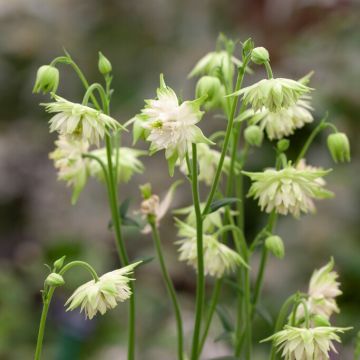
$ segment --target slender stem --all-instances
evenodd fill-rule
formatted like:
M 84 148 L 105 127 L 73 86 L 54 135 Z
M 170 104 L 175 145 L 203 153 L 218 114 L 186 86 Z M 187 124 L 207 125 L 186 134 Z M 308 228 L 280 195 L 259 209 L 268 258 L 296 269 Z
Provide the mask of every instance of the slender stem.
M 80 266 L 86 269 L 92 276 L 96 282 L 100 280 L 99 279 L 98 275 L 92 266 L 86 262 L 82 261 L 72 261 L 64 266 L 60 271 L 59 274 L 62 275 L 63 275 L 69 270 L 75 266 Z
M 84 158 L 88 158 L 94 160 L 98 162 L 103 172 L 103 173 L 107 187 L 109 187 L 109 181 L 107 169 L 105 163 L 97 156 L 90 153 L 86 153 L 82 154 L 83 159 Z
M 173 305 L 175 314 L 177 330 L 178 350 L 178 359 L 182 360 L 184 355 L 183 350 L 183 326 L 181 313 L 175 289 L 167 268 L 165 262 L 162 248 L 159 234 L 158 230 L 154 221 L 150 220 L 149 222 L 151 226 L 152 232 L 152 236 L 155 244 L 156 250 L 162 273 L 165 284 Z
M 268 78 L 269 79 L 273 79 L 273 73 L 269 62 L 267 60 L 264 64 L 265 66 Z
M 204 262 L 203 249 L 203 222 L 200 205 L 197 160 L 197 149 L 196 144 L 192 144 L 192 168 L 191 175 L 192 181 L 192 193 L 196 219 L 196 224 L 197 234 L 196 238 L 197 244 L 197 280 L 196 297 L 195 320 L 192 344 L 191 360 L 197 360 L 199 357 L 200 335 L 201 329 L 201 323 L 203 311 L 205 288 Z
M 43 307 L 40 322 L 38 333 L 37 342 L 34 358 L 34 360 L 40 360 L 44 335 L 47 316 L 50 304 L 53 294 L 55 290 L 55 287 L 50 287 L 50 288 L 43 302 Z
M 305 155 L 313 141 L 317 135 L 319 133 L 324 129 L 327 127 L 326 118 L 327 120 L 327 115 L 325 115 L 325 116 L 321 121 L 313 130 L 309 136 L 303 147 L 300 152 L 297 158 L 296 157 L 295 166 L 296 166 Z
M 222 286 L 222 278 L 216 280 L 211 298 L 207 316 L 205 323 L 203 334 L 200 341 L 199 350 L 199 356 L 200 356 L 205 343 L 209 332 L 213 316 L 215 312 L 219 297 Z
M 239 96 L 234 96 L 225 136 L 223 144 L 220 158 L 219 162 L 212 185 L 210 192 L 208 196 L 206 204 L 203 211 L 203 215 L 206 215 L 209 209 L 215 195 L 219 182 L 225 157 L 228 147 L 233 126 L 236 111 L 239 100 Z M 238 91 L 241 87 L 244 77 L 245 71 L 248 61 L 245 61 L 242 67 L 238 69 L 238 74 L 235 87 L 234 92 Z

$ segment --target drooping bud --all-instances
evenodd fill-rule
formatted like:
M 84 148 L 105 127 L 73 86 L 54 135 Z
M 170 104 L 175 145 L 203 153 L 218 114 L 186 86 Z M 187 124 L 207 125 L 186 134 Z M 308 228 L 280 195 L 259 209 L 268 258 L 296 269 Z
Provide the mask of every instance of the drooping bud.
M 206 95 L 206 99 L 204 103 L 204 108 L 207 110 L 215 109 L 216 108 L 220 108 L 225 95 L 225 90 L 218 77 L 212 76 L 203 76 L 198 80 L 196 87 L 196 97 L 199 98 Z
M 337 132 L 328 136 L 327 141 L 328 148 L 335 163 L 342 162 L 349 162 L 350 160 L 350 144 L 347 135 L 344 133 Z
M 251 125 L 247 127 L 244 132 L 244 136 L 246 141 L 249 145 L 254 146 L 260 147 L 262 143 L 263 139 L 263 132 L 258 125 Z
M 55 287 L 64 285 L 65 283 L 64 279 L 63 278 L 60 274 L 54 273 L 50 273 L 46 279 L 45 282 L 46 285 L 51 286 L 55 286 Z
M 269 52 L 263 47 L 257 47 L 252 50 L 251 57 L 252 62 L 259 65 L 269 62 L 270 58 L 269 56 Z
M 66 257 L 67 256 L 62 256 L 62 257 L 56 260 L 53 265 L 54 265 L 55 270 L 58 270 L 62 268 L 64 261 Z
M 277 150 L 280 152 L 284 152 L 288 149 L 290 145 L 290 141 L 287 139 L 281 139 L 281 140 L 277 142 Z
M 33 93 L 38 93 L 42 92 L 44 94 L 51 92 L 56 92 L 59 82 L 59 72 L 57 68 L 53 66 L 49 65 L 43 65 L 38 69 L 35 82 L 33 89 Z
M 280 259 L 282 259 L 284 257 L 285 253 L 284 245 L 282 240 L 279 236 L 275 235 L 273 235 L 266 238 L 265 243 L 266 248 L 276 257 Z
M 98 68 L 101 74 L 105 75 L 110 73 L 112 70 L 112 66 L 110 61 L 100 52 L 99 53 Z

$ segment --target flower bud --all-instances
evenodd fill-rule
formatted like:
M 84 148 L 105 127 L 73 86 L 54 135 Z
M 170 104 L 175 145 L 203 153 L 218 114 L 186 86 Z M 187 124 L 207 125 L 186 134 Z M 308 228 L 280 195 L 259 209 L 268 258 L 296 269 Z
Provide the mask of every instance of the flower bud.
M 331 325 L 328 319 L 327 320 L 324 316 L 318 315 L 316 315 L 312 317 L 312 321 L 313 321 L 315 327 L 327 327 L 331 326 Z
M 290 142 L 289 140 L 285 139 L 281 139 L 281 140 L 277 142 L 277 150 L 280 152 L 284 152 L 289 148 Z
M 141 194 L 144 199 L 149 199 L 151 197 L 152 193 L 152 188 L 150 183 L 147 183 L 143 185 L 139 186 Z
M 110 61 L 100 52 L 99 53 L 98 68 L 101 74 L 105 75 L 111 72 L 112 70 L 112 66 Z
M 282 240 L 279 236 L 275 235 L 273 235 L 266 238 L 265 243 L 266 248 L 276 257 L 280 259 L 282 259 L 283 258 L 285 254 L 284 245 Z
M 38 93 L 42 92 L 43 93 L 56 92 L 59 82 L 59 72 L 57 68 L 53 66 L 49 65 L 43 65 L 38 69 L 35 82 L 33 89 L 33 93 Z
M 208 97 L 205 99 L 204 106 L 207 111 L 208 110 L 217 108 L 221 107 L 222 101 L 225 95 L 225 91 L 223 86 L 218 78 L 214 76 L 203 76 L 198 80 L 196 87 L 196 97 L 199 98 L 205 95 Z
M 51 286 L 55 286 L 55 287 L 64 285 L 65 283 L 64 279 L 63 278 L 60 274 L 54 273 L 50 273 L 46 279 L 45 282 L 46 285 Z
M 242 42 L 242 46 L 244 55 L 245 55 L 253 50 L 254 46 L 254 43 L 252 39 L 250 38 L 248 38 L 243 44 Z
M 64 261 L 66 257 L 67 256 L 62 256 L 62 257 L 56 260 L 53 265 L 55 266 L 53 267 L 57 270 L 61 269 L 63 265 Z
M 342 162 L 349 162 L 350 160 L 350 144 L 347 135 L 344 133 L 337 132 L 339 133 L 335 133 L 328 136 L 327 141 L 328 148 L 335 163 Z
M 160 204 L 160 200 L 158 196 L 156 195 L 151 195 L 150 197 L 142 201 L 140 210 L 142 214 L 147 216 L 150 215 L 156 216 L 156 215 L 158 212 Z
M 269 62 L 270 59 L 268 51 L 263 47 L 257 47 L 253 49 L 251 53 L 251 60 L 256 64 L 260 65 L 266 63 L 264 62 Z
M 257 147 L 261 146 L 263 139 L 263 132 L 258 125 L 251 125 L 247 127 L 244 132 L 244 136 L 247 143 L 252 146 L 257 146 Z

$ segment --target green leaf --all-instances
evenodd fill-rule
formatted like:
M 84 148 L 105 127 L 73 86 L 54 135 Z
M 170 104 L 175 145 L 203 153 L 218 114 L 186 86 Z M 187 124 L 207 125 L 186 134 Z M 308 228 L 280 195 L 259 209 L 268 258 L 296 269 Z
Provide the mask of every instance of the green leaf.
M 243 295 L 244 294 L 244 290 L 239 286 L 237 282 L 229 278 L 225 278 L 224 280 L 224 284 L 225 283 L 231 287 L 238 293 Z
M 131 200 L 131 198 L 126 198 L 121 204 L 119 207 L 119 210 L 120 216 L 122 219 L 126 218 L 126 217 L 129 207 Z
M 232 332 L 234 329 L 232 322 L 231 324 L 230 316 L 227 311 L 223 306 L 219 305 L 217 305 L 216 310 L 218 316 L 221 322 L 223 327 L 226 332 Z
M 226 341 L 232 344 L 234 339 L 234 333 L 232 332 L 224 332 L 222 333 L 214 339 L 214 342 Z
M 269 312 L 265 307 L 258 304 L 256 307 L 255 311 L 269 326 L 273 327 L 274 325 L 274 320 Z
M 227 198 L 225 198 L 218 200 L 213 201 L 211 204 L 207 213 L 208 214 L 212 213 L 216 211 L 221 208 L 237 202 L 240 202 L 241 200 L 237 198 L 231 197 Z

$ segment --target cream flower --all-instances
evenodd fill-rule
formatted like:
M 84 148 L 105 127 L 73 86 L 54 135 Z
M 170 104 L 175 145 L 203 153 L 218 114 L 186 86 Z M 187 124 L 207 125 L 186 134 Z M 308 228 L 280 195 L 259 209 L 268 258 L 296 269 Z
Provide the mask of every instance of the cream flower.
M 55 141 L 56 149 L 49 154 L 49 158 L 53 160 L 55 168 L 58 169 L 58 179 L 67 182 L 68 186 L 72 186 L 73 188 L 72 203 L 75 204 L 87 181 L 89 169 L 89 160 L 82 158 L 82 154 L 87 152 L 89 145 L 87 141 L 77 140 L 68 136 L 60 135 L 57 141 Z
M 245 264 L 245 263 L 241 256 L 233 250 L 218 241 L 214 235 L 203 234 L 204 267 L 205 275 L 208 275 L 220 278 L 228 273 L 234 272 L 237 267 Z M 184 261 L 197 270 L 197 252 L 196 229 L 181 221 L 176 218 L 178 229 L 179 227 L 178 236 L 183 238 L 175 243 L 180 245 L 178 250 L 180 254 L 179 259 L 180 261 Z
M 271 112 L 277 112 L 283 109 L 286 109 L 296 104 L 300 97 L 313 90 L 300 82 L 294 80 L 282 78 L 277 78 L 275 79 L 264 79 L 250 86 L 244 88 L 230 95 L 233 96 L 242 95 L 245 104 L 250 104 L 255 111 L 259 110 L 263 110 L 264 107 Z
M 197 158 L 199 166 L 199 171 L 198 180 L 203 181 L 206 185 L 210 186 L 212 184 L 219 162 L 221 154 L 219 151 L 210 148 L 208 144 L 197 144 Z M 228 174 L 230 167 L 230 157 L 225 156 L 223 167 L 223 172 Z M 183 162 L 179 162 L 181 173 L 188 174 L 187 164 Z M 190 158 L 192 158 L 191 155 L 190 153 Z
M 330 169 L 326 171 L 321 169 L 315 170 L 300 170 L 288 165 L 287 167 L 281 170 L 268 169 L 263 172 L 254 173 L 248 172 L 242 172 L 246 175 L 250 177 L 253 182 L 250 188 L 248 196 L 251 196 L 259 200 L 259 205 L 262 211 L 269 213 L 274 210 L 278 213 L 284 215 L 290 213 L 298 218 L 301 212 L 306 213 L 315 211 L 313 199 L 319 199 L 332 197 L 333 193 L 323 188 L 319 180 L 323 176 L 329 173 Z
M 117 169 L 117 179 L 119 182 L 123 182 L 127 183 L 133 176 L 135 174 L 139 174 L 143 173 L 144 169 L 144 165 L 138 158 L 147 152 L 127 147 L 121 147 L 118 149 L 118 153 L 116 156 L 116 149 L 114 149 L 112 156 L 112 161 L 113 167 Z M 103 171 L 98 161 L 91 159 L 90 164 L 90 174 L 96 177 L 103 182 L 104 176 Z M 107 167 L 108 162 L 107 157 L 106 148 L 102 148 L 91 151 L 90 153 L 100 158 Z M 116 165 L 116 161 L 118 161 L 117 167 Z
M 334 312 L 338 313 L 339 311 L 335 298 L 343 293 L 339 290 L 340 283 L 337 281 L 338 275 L 334 270 L 333 272 L 334 262 L 332 258 L 331 261 L 323 267 L 318 270 L 315 270 L 311 277 L 309 286 L 308 295 L 309 293 L 308 305 L 309 311 L 313 314 L 324 316 L 328 319 Z
M 151 142 L 150 149 L 151 153 L 164 149 L 166 158 L 169 162 L 169 166 L 172 172 L 174 166 L 177 158 L 183 159 L 185 155 L 192 143 L 211 143 L 203 134 L 201 130 L 196 125 L 200 120 L 203 114 L 200 110 L 200 106 L 203 99 L 199 99 L 192 101 L 186 101 L 180 104 L 175 93 L 171 88 L 167 87 L 162 76 L 160 77 L 160 87 L 157 91 L 157 99 L 146 101 L 146 106 L 137 117 L 134 128 L 135 133 L 137 124 L 140 122 L 145 131 L 144 134 L 146 140 Z M 135 138 L 139 136 L 134 134 Z
M 293 105 L 287 108 L 283 108 L 277 112 L 272 112 L 266 109 L 261 112 L 262 116 L 260 122 L 260 127 L 266 130 L 267 135 L 270 140 L 276 139 L 280 139 L 287 136 L 292 135 L 296 129 L 302 128 L 306 123 L 310 123 L 313 121 L 313 117 L 311 113 L 312 108 L 308 100 L 303 98 L 299 100 Z
M 131 291 L 128 284 L 132 279 L 127 276 L 132 275 L 134 268 L 141 262 L 137 262 L 120 269 L 112 271 L 101 276 L 98 281 L 92 280 L 84 284 L 77 289 L 66 302 L 65 306 L 68 306 L 67 311 L 80 307 L 80 313 L 84 310 L 86 318 L 92 319 L 99 311 L 103 315 L 107 310 L 116 307 L 117 303 L 127 300 L 131 295 Z
M 109 130 L 117 130 L 123 127 L 116 121 L 116 120 L 105 114 L 90 107 L 80 104 L 71 102 L 61 97 L 54 94 L 55 102 L 40 104 L 45 106 L 46 111 L 50 113 L 58 113 L 50 119 L 50 132 L 58 131 L 61 134 L 72 135 L 87 141 L 91 144 L 96 144 L 98 147 L 100 141 Z
M 281 352 L 282 357 L 286 360 L 325 360 L 330 359 L 330 351 L 337 353 L 333 342 L 341 342 L 339 335 L 336 333 L 342 333 L 350 328 L 328 327 L 302 328 L 293 327 L 286 325 L 283 330 L 262 341 L 267 341 L 272 340 L 278 352 Z

